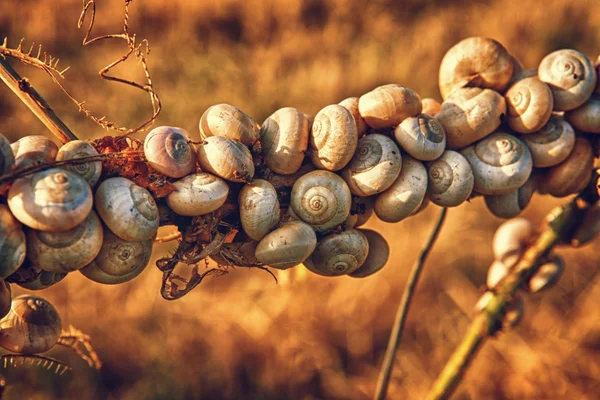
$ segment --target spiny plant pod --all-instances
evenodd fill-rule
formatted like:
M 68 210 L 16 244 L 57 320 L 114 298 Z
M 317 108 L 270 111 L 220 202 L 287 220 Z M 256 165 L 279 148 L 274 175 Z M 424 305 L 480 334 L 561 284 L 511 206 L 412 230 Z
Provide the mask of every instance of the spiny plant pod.
M 592 147 L 588 140 L 584 138 L 577 138 L 573 149 L 569 156 L 561 163 L 552 167 L 546 172 L 543 184 L 543 188 L 546 192 L 555 197 L 563 197 L 580 192 L 588 183 L 591 177 L 593 170 L 594 156 Z
M 280 206 L 277 193 L 274 187 L 266 180 L 257 179 L 250 183 L 245 185 L 239 193 L 238 201 L 240 209 L 240 220 L 245 233 L 252 239 L 256 240 L 260 240 L 278 224 L 280 219 Z
M 357 270 L 364 262 L 369 251 L 369 245 L 366 236 L 359 231 L 354 229 L 349 229 L 340 233 L 333 233 L 326 236 L 320 240 L 313 253 L 303 262 L 307 269 L 319 275 L 326 276 L 339 276 L 348 274 Z
M 436 100 L 432 98 L 425 98 L 421 100 L 422 106 L 422 114 L 426 114 L 430 116 L 434 116 L 438 114 L 440 112 L 441 108 L 441 104 Z
M 345 167 L 352 158 L 356 150 L 358 139 L 357 129 L 353 116 L 347 109 L 340 105 L 334 104 L 326 107 L 317 113 L 313 122 L 310 136 L 311 160 L 317 168 L 324 169 L 331 171 L 337 171 Z
M 467 159 L 457 152 L 448 150 L 443 153 L 441 157 L 434 161 L 426 164 L 428 172 L 428 180 L 427 197 L 435 204 L 444 207 L 455 207 L 461 204 L 469 198 L 473 190 L 474 182 L 474 177 L 472 169 Z
M 486 282 L 488 289 L 494 289 L 497 285 L 509 272 L 509 268 L 504 265 L 501 261 L 495 260 L 491 265 L 488 270 Z
M 559 115 L 552 115 L 546 124 L 537 132 L 523 136 L 522 139 L 529 149 L 531 153 L 534 167 L 541 168 L 549 167 L 560 163 L 566 159 L 572 151 L 575 144 L 575 133 L 572 126 Z
M 515 131 L 521 133 L 532 133 L 542 128 L 551 116 L 553 108 L 553 96 L 552 92 L 548 86 L 536 77 L 529 77 L 518 81 L 509 88 L 505 95 L 507 106 L 507 121 L 509 126 Z
M 364 120 L 360 115 L 358 107 L 359 101 L 359 97 L 350 97 L 345 99 L 338 103 L 340 105 L 348 109 L 352 115 L 354 119 L 357 128 L 357 132 L 359 136 L 365 134 L 367 130 L 367 126 Z
M 174 183 L 175 190 L 169 194 L 166 200 L 168 206 L 177 214 L 187 216 L 198 216 L 207 214 L 216 210 L 224 204 L 227 198 L 229 191 L 229 187 L 225 181 L 211 174 L 203 172 L 204 173 L 194 173 L 187 176 Z
M 63 161 L 86 157 L 99 155 L 98 151 L 90 144 L 84 141 L 78 140 L 74 140 L 65 144 L 59 149 L 56 157 L 56 161 Z M 66 165 L 62 168 L 67 169 L 83 177 L 91 187 L 95 186 L 101 176 L 102 170 L 102 161 L 91 162 L 71 165 Z
M 366 259 L 360 267 L 348 275 L 355 278 L 363 278 L 371 275 L 382 269 L 386 264 L 389 258 L 390 250 L 389 244 L 382 235 L 375 231 L 367 229 L 360 229 L 359 231 L 367 238 L 369 249 Z
M 540 266 L 539 268 L 531 278 L 528 283 L 529 291 L 535 293 L 549 288 L 557 282 L 564 270 L 564 261 L 557 255 L 552 255 L 549 261 Z
M 197 155 L 199 164 L 203 170 L 211 173 L 223 179 L 233 182 L 244 182 L 250 180 L 254 175 L 255 171 L 252 156 L 248 148 L 242 142 L 236 142 L 221 136 L 212 136 L 205 139 L 204 143 L 198 146 Z
M 4 317 L 10 311 L 12 300 L 12 293 L 11 288 L 9 283 L 4 281 L 0 281 L 0 318 Z
M 395 84 L 389 84 L 378 87 L 359 98 L 359 111 L 361 116 L 369 126 L 375 129 L 389 128 L 397 125 L 405 119 L 409 117 L 418 115 L 422 110 L 421 100 L 417 93 L 411 89 Z
M 271 267 L 284 270 L 300 264 L 306 260 L 313 252 L 317 244 L 316 234 L 312 228 L 302 221 L 291 221 L 284 224 L 279 228 L 266 235 L 259 243 L 256 249 L 255 254 L 256 258 L 262 263 Z
M 534 233 L 533 224 L 528 220 L 524 218 L 513 218 L 500 225 L 496 231 L 493 238 L 493 251 L 495 260 L 502 262 L 508 268 L 512 268 L 516 263 L 520 257 L 526 245 L 532 237 Z
M 565 119 L 575 128 L 581 131 L 591 133 L 600 133 L 600 95 L 592 95 L 583 105 L 575 109 L 565 113 Z
M 188 142 L 192 139 L 184 129 L 167 126 L 160 126 L 149 132 L 144 141 L 144 153 L 150 166 L 163 175 L 174 178 L 179 178 L 188 175 L 196 170 L 196 156 L 194 150 Z
M 582 219 L 581 223 L 573 236 L 570 244 L 575 247 L 579 247 L 588 243 L 596 237 L 600 231 L 600 202 L 597 202 L 584 211 L 584 215 Z
M 199 123 L 200 135 L 203 140 L 211 136 L 222 136 L 232 140 L 241 142 L 247 146 L 251 146 L 259 140 L 260 136 L 260 129 L 253 119 L 236 107 L 228 104 L 218 104 L 210 107 L 204 112 L 200 119 Z
M 304 159 L 304 155 L 308 147 L 309 135 L 309 121 L 305 115 L 296 108 L 287 107 L 278 110 L 265 120 L 260 131 L 262 150 L 265 162 L 269 168 L 277 174 L 288 175 L 293 174 L 299 170 Z
M 9 142 L 1 133 L 0 136 L 0 176 L 7 174 L 11 172 L 15 164 L 15 160 L 14 155 Z
M 26 136 L 11 144 L 11 147 L 14 154 L 15 162 L 15 166 L 18 168 L 25 168 L 42 163 L 50 163 L 56 159 L 58 148 L 54 143 L 44 136 L 40 135 L 33 135 L 29 136 Z
M 409 117 L 396 127 L 394 134 L 397 141 L 404 150 L 413 157 L 419 160 L 427 161 L 431 161 L 439 158 L 446 148 L 446 136 L 443 128 L 439 122 L 431 116 L 424 114 L 420 114 L 416 117 Z
M 26 253 L 26 238 L 21 225 L 14 217 L 6 205 L 0 203 L 0 277 L 5 278 L 15 272 L 24 262 Z
M 529 203 L 535 190 L 534 180 L 531 177 L 523 186 L 512 192 L 501 195 L 488 195 L 484 196 L 486 205 L 492 214 L 500 218 L 513 218 L 522 212 Z

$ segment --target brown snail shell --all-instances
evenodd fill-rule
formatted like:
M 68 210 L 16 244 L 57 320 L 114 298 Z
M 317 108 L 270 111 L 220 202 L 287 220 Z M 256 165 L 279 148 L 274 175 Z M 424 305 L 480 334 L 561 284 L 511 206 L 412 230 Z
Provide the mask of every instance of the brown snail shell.
M 432 98 L 425 98 L 421 100 L 422 106 L 422 114 L 426 114 L 431 116 L 435 116 L 436 115 L 440 112 L 441 108 L 441 104 L 436 100 Z
M 297 109 L 291 107 L 287 107 L 278 110 L 265 120 L 260 131 L 262 150 L 265 162 L 269 168 L 277 174 L 288 175 L 295 173 L 301 166 L 308 146 L 309 136 L 309 121 L 303 113 Z
M 552 114 L 553 106 L 553 96 L 552 92 L 548 86 L 536 77 L 529 77 L 518 81 L 509 88 L 505 95 L 508 113 L 507 118 L 508 125 L 515 131 L 521 133 L 531 133 L 539 130 L 546 124 Z
M 242 142 L 244 145 L 251 146 L 260 139 L 260 129 L 253 119 L 236 107 L 228 104 L 218 104 L 210 107 L 204 112 L 200 119 L 199 125 L 200 135 L 203 140 L 211 136 L 221 136 L 236 141 Z
M 81 140 L 74 140 L 65 144 L 59 149 L 56 157 L 56 161 L 63 161 L 86 157 L 99 155 L 98 151 L 90 144 Z M 86 163 L 70 165 L 66 165 L 61 167 L 82 176 L 92 188 L 98 181 L 102 171 L 102 161 L 95 161 Z
M 326 107 L 319 111 L 315 117 L 312 127 L 310 138 L 311 156 L 311 160 L 317 168 L 324 169 L 331 171 L 337 171 L 345 167 L 352 158 L 357 147 L 358 135 L 355 121 L 351 113 L 345 107 L 335 104 Z
M 529 149 L 531 153 L 534 167 L 542 168 L 552 166 L 560 163 L 566 159 L 572 151 L 575 144 L 575 133 L 572 126 L 560 116 L 556 115 L 552 115 L 548 122 L 537 132 L 523 136 L 522 139 Z
M 150 166 L 163 175 L 174 178 L 179 178 L 188 175 L 196 170 L 196 157 L 195 152 L 188 142 L 192 139 L 184 129 L 168 126 L 160 126 L 149 132 L 144 141 L 144 153 Z
M 225 181 L 209 173 L 201 172 L 203 173 L 193 173 L 173 183 L 175 190 L 169 194 L 166 200 L 168 206 L 177 214 L 187 216 L 194 216 L 205 215 L 218 209 L 226 202 L 229 191 L 229 187 Z
M 38 265 L 29 264 L 32 268 L 38 272 L 34 279 L 23 282 L 17 283 L 19 286 L 29 290 L 43 290 L 48 288 L 58 283 L 64 279 L 67 275 L 67 273 L 58 273 L 41 270 Z M 23 269 L 24 265 L 21 269 Z
M 474 177 L 472 169 L 467 159 L 457 152 L 449 150 L 446 150 L 441 157 L 434 161 L 426 164 L 428 172 L 428 180 L 427 197 L 435 204 L 444 207 L 454 207 L 460 205 L 469 198 L 473 190 L 474 182 Z
M 357 219 L 355 227 L 359 227 L 365 224 L 370 218 L 374 212 L 374 197 L 353 197 L 353 207 L 356 211 Z
M 301 221 L 291 221 L 284 224 L 279 228 L 266 235 L 259 243 L 256 249 L 255 254 L 256 258 L 263 264 L 279 269 L 287 269 L 297 265 L 305 261 L 311 254 L 314 250 L 317 244 L 316 235 L 313 229 L 308 225 Z
M 546 173 L 543 183 L 543 190 L 555 197 L 564 197 L 582 191 L 590 180 L 593 170 L 594 156 L 592 147 L 589 141 L 584 138 L 576 138 L 574 148 L 568 157 L 560 164 L 550 167 Z
M 530 293 L 535 293 L 550 288 L 557 282 L 565 268 L 564 261 L 557 255 L 552 255 L 549 261 L 543 264 L 539 268 L 529 280 L 528 285 Z
M 346 219 L 343 224 L 343 228 L 346 230 L 347 229 L 352 229 L 356 227 L 356 224 L 358 220 L 358 214 L 354 214 L 351 212 Z
M 361 116 L 370 127 L 377 129 L 392 127 L 397 125 L 405 119 L 409 117 L 418 115 L 422 110 L 421 100 L 417 93 L 411 89 L 395 84 L 389 84 L 378 87 L 359 98 L 359 111 Z
M 305 267 L 316 274 L 324 276 L 337 276 L 349 274 L 357 270 L 364 262 L 369 251 L 369 246 L 368 241 L 365 235 L 359 231 L 354 229 L 349 229 L 339 233 L 333 233 L 321 238 L 312 254 L 304 262 Z
M 358 135 L 360 136 L 366 133 L 367 129 L 367 126 L 364 120 L 360 115 L 359 108 L 358 110 L 359 98 L 357 97 L 350 97 L 345 99 L 338 103 L 340 105 L 346 108 L 352 115 L 354 119 L 356 126 Z
M 571 245 L 575 247 L 579 247 L 588 243 L 595 238 L 600 231 L 600 202 L 596 202 L 585 210 L 581 223 L 575 232 L 572 238 Z
M 234 182 L 244 182 L 250 180 L 254 175 L 255 171 L 252 156 L 248 148 L 242 142 L 236 142 L 221 136 L 212 136 L 205 139 L 204 143 L 199 146 L 197 152 L 198 161 L 202 169 L 215 175 L 223 179 Z
M 0 176 L 7 174 L 11 172 L 15 164 L 15 160 L 13 152 L 9 142 L 1 133 L 0 136 Z
M 575 109 L 565 113 L 565 119 L 575 128 L 581 131 L 591 133 L 600 133 L 600 95 L 592 95 L 583 105 Z
M 0 278 L 5 278 L 15 272 L 24 262 L 26 253 L 26 241 L 22 226 L 13 216 L 8 207 L 4 204 L 0 204 L 0 261 Z
M 238 201 L 240 209 L 240 220 L 245 233 L 253 240 L 260 240 L 276 226 L 280 220 L 280 206 L 277 193 L 274 187 L 266 180 L 257 179 L 250 183 L 245 185 L 241 190 L 239 194 Z
M 0 285 L 0 318 L 4 317 L 10 311 L 12 299 L 12 293 L 11 288 L 9 283 L 1 280 Z
M 397 141 L 404 150 L 413 157 L 419 160 L 427 161 L 431 161 L 439 158 L 446 148 L 446 136 L 443 128 L 439 121 L 431 116 L 424 114 L 420 114 L 415 117 L 409 117 L 396 127 L 394 134 Z
M 531 239 L 534 233 L 534 228 L 532 223 L 528 220 L 524 218 L 514 218 L 505 222 L 498 227 L 493 238 L 493 251 L 495 260 L 502 262 L 508 268 L 512 268 L 521 256 L 526 245 Z
M 58 148 L 54 143 L 44 136 L 40 135 L 33 135 L 29 136 L 26 136 L 18 140 L 11 145 L 15 160 L 15 166 L 18 168 L 26 168 L 37 164 L 46 163 L 50 163 L 56 159 Z
M 367 229 L 360 229 L 359 231 L 367 238 L 369 249 L 366 259 L 360 267 L 348 275 L 355 278 L 363 278 L 371 275 L 382 269 L 386 264 L 389 258 L 390 250 L 389 244 L 382 235 L 375 231 Z
M 534 180 L 530 178 L 524 185 L 512 192 L 500 195 L 487 195 L 484 197 L 486 205 L 492 214 L 500 218 L 512 218 L 518 215 L 529 203 L 535 190 Z

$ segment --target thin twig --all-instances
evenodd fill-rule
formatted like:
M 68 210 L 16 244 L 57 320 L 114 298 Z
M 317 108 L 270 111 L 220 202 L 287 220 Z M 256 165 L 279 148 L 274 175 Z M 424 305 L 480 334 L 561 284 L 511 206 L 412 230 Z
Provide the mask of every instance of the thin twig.
M 374 397 L 374 399 L 379 400 L 385 399 L 393 366 L 396 351 L 400 343 L 401 338 L 405 321 L 416 286 L 428 255 L 433 247 L 443 225 L 447 212 L 447 208 L 443 208 L 434 227 L 434 228 L 418 259 L 411 270 L 411 274 L 408 280 L 397 312 L 380 373 Z

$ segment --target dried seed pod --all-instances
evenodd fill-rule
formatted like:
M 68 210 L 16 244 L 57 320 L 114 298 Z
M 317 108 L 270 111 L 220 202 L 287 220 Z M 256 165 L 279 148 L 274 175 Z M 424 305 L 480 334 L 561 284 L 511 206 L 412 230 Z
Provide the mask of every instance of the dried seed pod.
M 11 172 L 15 164 L 15 160 L 14 155 L 9 142 L 1 133 L 0 136 L 0 176 L 7 174 Z
M 537 132 L 523 136 L 522 139 L 529 149 L 531 153 L 533 161 L 533 166 L 539 168 L 549 167 L 560 163 L 566 159 L 572 151 L 575 144 L 575 133 L 571 125 L 565 121 L 563 117 L 556 115 L 552 115 L 548 122 Z
M 522 218 L 514 218 L 505 222 L 498 227 L 493 238 L 493 251 L 495 259 L 502 262 L 508 268 L 512 268 L 516 263 L 520 257 L 527 243 L 533 235 L 534 231 L 533 225 L 529 220 Z
M 416 159 L 426 161 L 431 161 L 439 158 L 446 148 L 446 136 L 443 128 L 439 122 L 434 118 L 425 114 L 420 114 L 416 117 L 409 117 L 396 127 L 394 134 L 397 141 L 404 150 Z
M 250 183 L 245 185 L 241 190 L 239 194 L 238 201 L 240 209 L 240 220 L 245 233 L 252 239 L 256 240 L 260 240 L 278 224 L 280 219 L 280 207 L 277 193 L 274 187 L 266 180 L 257 179 Z
M 262 150 L 265 162 L 270 169 L 276 173 L 284 175 L 294 174 L 301 166 L 304 159 L 304 154 L 307 150 L 309 137 L 309 121 L 303 113 L 297 109 L 291 107 L 287 107 L 278 110 L 265 120 L 260 131 Z
M 596 202 L 584 211 L 584 215 L 580 224 L 573 236 L 570 244 L 575 247 L 579 247 L 587 243 L 588 243 L 596 237 L 600 231 L 600 202 Z
M 535 190 L 534 180 L 530 178 L 524 185 L 512 192 L 500 195 L 487 195 L 484 197 L 487 208 L 496 216 L 500 218 L 512 218 L 518 215 L 529 203 Z
M 38 271 L 38 272 L 34 279 L 25 282 L 17 283 L 19 286 L 29 290 L 43 290 L 48 288 L 58 283 L 64 279 L 67 275 L 67 273 L 58 273 L 41 270 L 39 266 L 37 265 L 30 264 L 32 268 Z M 24 265 L 21 269 L 23 269 Z
M 370 127 L 377 129 L 393 127 L 399 124 L 405 119 L 409 117 L 418 115 L 422 110 L 421 100 L 417 93 L 411 89 L 395 84 L 389 84 L 378 87 L 359 98 L 359 111 L 361 116 Z
M 251 146 L 260 139 L 260 129 L 253 119 L 236 107 L 228 104 L 218 104 L 210 107 L 204 112 L 200 119 L 199 123 L 200 135 L 203 140 L 212 136 L 221 136 L 236 141 L 242 142 L 244 145 Z
M 444 207 L 454 207 L 460 205 L 469 198 L 473 190 L 474 182 L 474 176 L 470 165 L 466 158 L 459 153 L 451 150 L 446 150 L 441 157 L 434 161 L 426 164 L 428 172 L 428 182 L 427 197 L 435 204 Z
M 422 106 L 422 114 L 426 114 L 430 116 L 434 116 L 438 114 L 440 112 L 441 108 L 441 104 L 436 100 L 432 98 L 425 98 L 421 100 Z
M 0 318 L 4 317 L 10 311 L 12 299 L 12 293 L 11 288 L 9 283 L 1 280 L 0 285 Z
M 73 140 L 63 145 L 58 151 L 56 157 L 56 161 L 63 161 L 76 159 L 86 157 L 99 155 L 98 151 L 90 144 L 81 140 Z M 67 169 L 83 177 L 92 188 L 98 181 L 102 171 L 102 162 L 100 161 L 91 162 L 64 166 L 62 168 Z
M 374 197 L 353 197 L 353 205 L 357 206 L 353 208 L 357 210 L 356 216 L 357 214 L 357 219 L 355 227 L 358 227 L 364 225 L 374 213 Z
M 583 105 L 575 109 L 565 113 L 565 119 L 575 128 L 581 131 L 592 133 L 600 133 L 600 95 L 592 95 Z
M 183 129 L 169 126 L 160 126 L 149 132 L 144 141 L 144 153 L 150 166 L 163 175 L 174 178 L 179 178 L 187 175 L 195 171 L 196 167 L 196 156 L 194 150 L 188 143 L 191 139 L 188 133 Z
M 26 241 L 22 226 L 13 216 L 8 207 L 4 204 L 0 204 L 0 260 L 3 260 L 0 264 L 0 278 L 5 278 L 15 272 L 24 262 L 26 253 Z
M 320 240 L 313 253 L 303 262 L 307 269 L 319 275 L 326 276 L 339 276 L 349 274 L 357 270 L 364 262 L 369 251 L 369 246 L 368 241 L 365 235 L 359 231 L 354 229 L 350 229 L 339 233 L 333 233 L 326 236 Z
M 226 201 L 229 191 L 229 187 L 225 181 L 211 174 L 202 172 L 204 173 L 194 173 L 187 176 L 174 183 L 175 190 L 166 197 L 167 204 L 176 214 L 187 216 L 195 216 L 204 215 L 214 211 L 221 207 Z
M 509 272 L 509 268 L 503 263 L 501 261 L 495 260 L 491 265 L 488 270 L 486 282 L 488 289 L 494 289 L 497 285 Z
M 360 115 L 358 107 L 359 101 L 359 97 L 350 97 L 345 99 L 338 103 L 340 105 L 348 109 L 352 115 L 356 124 L 357 132 L 359 136 L 363 135 L 367 130 L 367 126 L 364 120 Z
M 382 235 L 375 231 L 367 229 L 360 229 L 359 231 L 365 236 L 368 242 L 368 247 L 369 251 L 365 260 L 360 267 L 348 275 L 355 278 L 362 278 L 367 277 L 381 270 L 386 264 L 389 258 L 390 250 L 389 244 Z
M 529 77 L 518 81 L 509 88 L 505 95 L 508 113 L 507 118 L 508 125 L 517 132 L 522 133 L 532 133 L 542 128 L 547 122 L 552 114 L 553 106 L 553 96 L 552 92 L 548 86 L 536 77 Z
M 56 159 L 58 148 L 54 143 L 44 136 L 38 135 L 33 135 L 29 136 L 26 136 L 11 144 L 11 146 L 15 160 L 15 166 L 18 168 L 26 168 L 37 164 L 46 163 L 50 163 Z
M 200 145 L 197 152 L 198 161 L 203 170 L 207 171 L 223 179 L 234 182 L 244 182 L 250 180 L 254 175 L 255 171 L 252 156 L 248 148 L 240 142 L 235 142 L 222 136 L 212 136 L 205 139 L 204 144 Z
M 357 148 L 358 136 L 355 122 L 353 116 L 347 109 L 340 105 L 334 104 L 326 107 L 317 113 L 313 123 L 310 138 L 311 156 L 311 160 L 317 168 L 324 169 L 331 171 L 337 171 L 346 166 L 353 156 Z
M 529 289 L 530 292 L 535 293 L 549 288 L 557 282 L 564 270 L 564 261 L 557 255 L 552 255 L 550 259 L 540 267 L 530 279 L 528 283 Z
M 316 235 L 313 229 L 305 223 L 300 221 L 291 221 L 284 224 L 279 228 L 266 235 L 259 243 L 256 249 L 255 254 L 256 258 L 263 264 L 279 269 L 287 269 L 297 265 L 305 261 L 313 252 L 317 244 Z
M 546 173 L 543 183 L 543 188 L 546 192 L 555 197 L 563 197 L 577 193 L 585 188 L 591 177 L 593 170 L 594 156 L 592 147 L 589 141 L 584 138 L 576 138 L 574 148 L 568 157 L 560 164 L 550 167 Z

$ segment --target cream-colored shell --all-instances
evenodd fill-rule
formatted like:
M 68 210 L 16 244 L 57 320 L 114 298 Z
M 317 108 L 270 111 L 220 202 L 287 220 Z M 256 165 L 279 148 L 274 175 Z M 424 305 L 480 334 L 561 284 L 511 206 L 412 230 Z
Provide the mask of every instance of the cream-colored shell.
M 193 147 L 188 143 L 191 139 L 188 133 L 184 130 L 180 128 L 167 126 L 160 126 L 149 132 L 144 141 L 144 153 L 149 165 L 163 175 L 174 178 L 179 178 L 188 175 L 196 170 L 196 155 Z
M 353 229 L 349 229 L 339 233 L 332 233 L 322 238 L 319 242 L 313 253 L 303 262 L 306 268 L 315 273 L 324 276 L 337 276 L 349 274 L 357 270 L 364 262 L 369 252 L 369 244 L 366 236 L 358 230 Z
M 313 122 L 310 136 L 311 160 L 317 168 L 324 169 L 331 171 L 337 171 L 345 167 L 352 158 L 357 148 L 358 136 L 355 120 L 350 112 L 345 107 L 335 104 L 326 107 L 317 113 Z
M 353 197 L 353 205 L 356 211 L 356 215 L 358 216 L 355 227 L 359 227 L 365 224 L 370 218 L 374 212 L 374 197 Z
M 200 119 L 199 123 L 200 135 L 203 140 L 211 136 L 221 136 L 235 141 L 239 141 L 248 146 L 252 146 L 260 137 L 260 129 L 253 119 L 236 107 L 228 104 L 218 104 L 210 107 L 204 112 Z
M 392 127 L 397 125 L 405 119 L 409 117 L 418 115 L 422 110 L 421 100 L 417 93 L 411 89 L 395 84 L 389 84 L 378 87 L 359 98 L 359 111 L 361 116 L 370 127 L 377 129 Z
M 67 275 L 67 273 L 58 273 L 41 270 L 39 266 L 35 265 L 29 264 L 35 270 L 39 271 L 39 272 L 35 279 L 17 283 L 20 286 L 26 289 L 31 290 L 43 290 L 48 288 L 62 281 Z M 27 265 L 27 260 L 25 264 Z
M 247 184 L 241 189 L 238 199 L 240 215 L 240 220 L 245 233 L 252 239 L 256 240 L 260 240 L 278 224 L 280 219 L 280 207 L 277 193 L 274 187 L 267 180 L 256 179 L 251 183 Z
M 422 106 L 422 114 L 426 114 L 431 116 L 435 116 L 436 115 L 440 112 L 441 108 L 441 104 L 436 100 L 432 98 L 425 98 L 421 100 Z
M 390 252 L 390 248 L 388 243 L 382 235 L 375 231 L 367 229 L 360 229 L 359 231 L 367 238 L 369 249 L 367 256 L 361 267 L 360 267 L 348 275 L 355 278 L 363 278 L 371 275 L 382 269 L 386 264 L 389 258 Z
M 56 157 L 56 161 L 63 161 L 86 157 L 99 155 L 98 151 L 90 144 L 81 140 L 73 140 L 63 145 L 58 151 Z M 82 176 L 92 188 L 97 183 L 101 175 L 102 169 L 102 162 L 100 161 L 91 162 L 71 165 L 66 165 L 62 167 Z
M 434 161 L 426 164 L 428 172 L 428 182 L 427 197 L 435 204 L 444 207 L 454 207 L 460 205 L 469 198 L 473 190 L 474 182 L 474 176 L 470 165 L 466 158 L 459 153 L 451 150 L 446 150 L 441 157 Z
M 0 281 L 0 318 L 4 317 L 10 311 L 12 300 L 12 291 L 9 283 L 4 281 Z
M 514 73 L 508 86 L 509 88 L 521 80 L 531 77 L 536 77 L 537 79 L 538 73 L 537 67 L 532 69 L 530 69 L 518 71 Z
M 560 164 L 550 167 L 545 174 L 543 182 L 543 190 L 555 197 L 563 197 L 577 193 L 584 189 L 590 180 L 593 170 L 594 158 L 593 149 L 589 141 L 584 138 L 576 138 L 574 148 L 567 158 Z
M 359 98 L 357 97 L 350 97 L 345 99 L 338 103 L 340 105 L 346 108 L 352 115 L 354 119 L 356 126 L 358 135 L 360 136 L 366 133 L 367 129 L 367 126 L 364 120 L 360 115 L 359 108 L 358 110 Z
M 309 122 L 305 115 L 296 108 L 288 107 L 278 110 L 265 120 L 260 131 L 262 150 L 265 162 L 270 169 L 276 173 L 284 175 L 289 175 L 295 173 L 301 166 L 308 146 L 309 136 Z
M 58 148 L 54 143 L 44 136 L 40 135 L 32 135 L 30 136 L 26 136 L 11 144 L 11 146 L 15 159 L 15 166 L 18 168 L 25 168 L 42 163 L 50 163 L 56 159 Z
M 581 131 L 591 133 L 600 133 L 600 95 L 592 95 L 583 105 L 575 109 L 565 113 L 565 119 L 575 128 Z
M 518 81 L 509 88 L 505 95 L 508 113 L 507 118 L 508 125 L 515 131 L 521 133 L 532 133 L 542 128 L 546 123 L 552 114 L 553 106 L 553 96 L 552 92 L 548 86 L 536 77 L 529 77 Z
M 512 192 L 500 195 L 487 195 L 484 197 L 487 208 L 489 209 L 491 213 L 500 218 L 512 218 L 517 216 L 528 205 L 535 190 L 534 184 L 534 180 L 530 178 L 523 186 Z
M 173 183 L 175 190 L 167 196 L 166 201 L 169 208 L 179 215 L 190 216 L 195 216 L 204 215 L 214 211 L 221 207 L 227 199 L 229 191 L 229 187 L 225 181 L 209 173 L 201 172 L 203 173 L 193 173 Z
M 313 252 L 317 244 L 316 234 L 312 228 L 304 222 L 298 221 L 291 221 L 284 224 L 279 228 L 266 235 L 259 243 L 254 254 L 261 263 L 271 267 L 284 270 L 300 264 L 306 260 Z
M 585 210 L 581 223 L 573 235 L 571 242 L 571 245 L 575 247 L 579 247 L 588 243 L 596 237 L 600 231 L 600 202 L 596 202 Z
M 541 168 L 549 167 L 560 163 L 566 159 L 572 151 L 575 144 L 575 133 L 573 128 L 563 117 L 556 115 L 552 115 L 548 122 L 536 133 L 526 135 L 522 137 L 523 142 L 527 145 L 531 153 L 534 167 Z
M 536 293 L 551 287 L 557 282 L 565 268 L 564 261 L 557 255 L 552 255 L 549 261 L 540 266 L 539 268 L 529 280 L 528 284 L 529 292 Z
M 15 272 L 24 262 L 26 253 L 26 238 L 21 225 L 13 216 L 8 207 L 0 203 L 0 278 L 5 278 Z
M 498 227 L 494 235 L 492 246 L 495 260 L 501 261 L 507 268 L 512 268 L 521 256 L 524 249 L 527 244 L 531 239 L 534 233 L 534 228 L 532 223 L 528 220 L 524 218 L 514 218 L 505 222 Z
M 503 263 L 501 261 L 495 260 L 491 265 L 488 270 L 486 280 L 486 286 L 490 289 L 494 289 L 498 284 L 509 272 L 509 268 Z
M 410 117 L 406 119 L 395 128 L 394 134 L 397 141 L 404 150 L 413 157 L 419 160 L 430 161 L 437 159 L 446 150 L 446 136 L 443 128 L 439 121 L 433 117 L 425 114 L 421 114 L 416 117 Z
M 243 143 L 234 141 L 220 136 L 212 136 L 205 139 L 204 143 L 198 146 L 197 154 L 199 163 L 202 169 L 228 181 L 237 182 L 244 182 L 250 180 L 254 175 L 255 170 L 252 156 L 249 150 Z
M 0 133 L 0 176 L 7 174 L 11 172 L 15 164 L 15 160 L 13 151 L 8 140 Z

